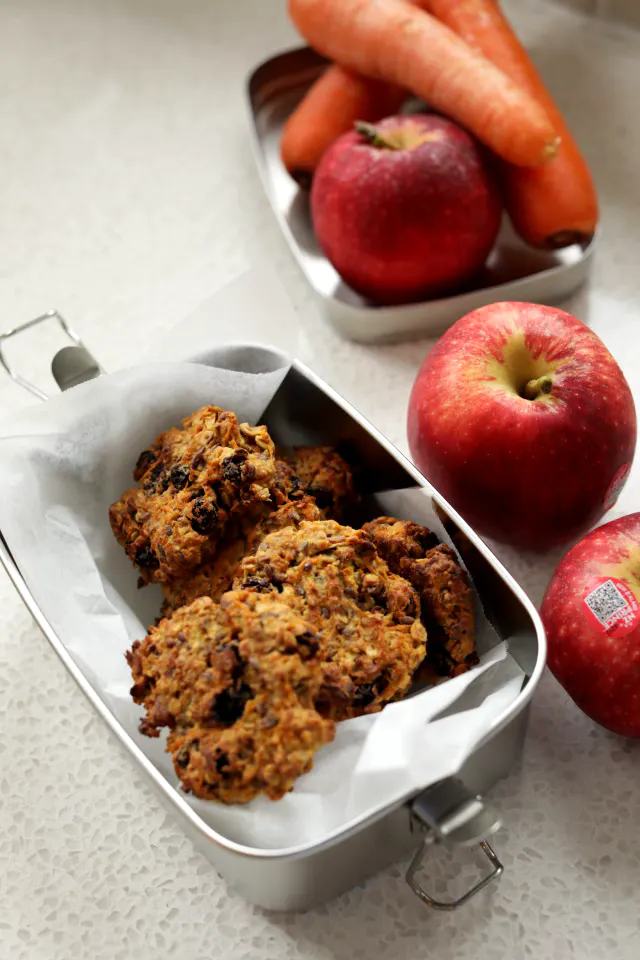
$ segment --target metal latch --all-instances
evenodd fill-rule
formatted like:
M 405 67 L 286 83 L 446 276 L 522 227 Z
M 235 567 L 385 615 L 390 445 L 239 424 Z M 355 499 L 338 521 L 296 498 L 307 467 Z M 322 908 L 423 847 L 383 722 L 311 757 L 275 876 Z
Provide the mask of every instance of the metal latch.
M 499 829 L 501 822 L 499 817 L 482 797 L 471 794 L 460 780 L 448 779 L 426 790 L 416 798 L 411 806 L 412 824 L 425 835 L 407 871 L 406 879 L 413 892 L 427 905 L 433 909 L 444 911 L 452 911 L 460 907 L 502 874 L 504 867 L 486 838 Z M 478 845 L 491 864 L 492 870 L 471 888 L 455 900 L 445 901 L 435 899 L 423 888 L 418 879 L 418 875 L 430 847 L 438 842 L 449 845 L 459 845 L 470 847 Z
M 5 342 L 44 322 L 53 321 L 57 322 L 64 333 L 72 343 L 58 351 L 54 357 L 51 366 L 53 377 L 62 391 L 102 375 L 104 371 L 87 349 L 81 339 L 73 330 L 57 310 L 51 310 L 4 333 L 0 333 L 0 363 L 16 383 L 40 399 L 45 401 L 50 397 L 36 385 L 25 379 L 8 360 L 4 351 Z

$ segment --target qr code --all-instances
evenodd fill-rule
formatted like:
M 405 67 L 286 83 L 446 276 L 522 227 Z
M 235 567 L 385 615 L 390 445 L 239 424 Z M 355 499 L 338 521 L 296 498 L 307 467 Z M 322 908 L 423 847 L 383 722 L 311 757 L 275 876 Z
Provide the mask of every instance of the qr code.
M 628 605 L 627 601 L 612 581 L 608 580 L 600 585 L 585 598 L 585 602 L 601 624 L 605 624 L 617 613 Z

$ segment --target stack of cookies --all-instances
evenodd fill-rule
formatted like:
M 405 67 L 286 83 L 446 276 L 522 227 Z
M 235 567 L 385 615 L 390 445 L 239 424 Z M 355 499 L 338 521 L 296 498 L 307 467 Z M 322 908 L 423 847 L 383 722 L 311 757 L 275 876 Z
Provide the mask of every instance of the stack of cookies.
M 352 525 L 360 514 L 352 467 L 331 447 L 303 447 L 277 452 L 266 428 L 239 423 L 235 414 L 208 405 L 158 437 L 140 456 L 134 472 L 135 486 L 110 508 L 112 530 L 139 572 L 139 584 L 160 583 L 164 597 L 161 621 L 126 654 L 134 679 L 131 696 L 146 709 L 139 729 L 151 737 L 168 727 L 167 746 L 184 789 L 197 796 L 226 803 L 244 803 L 261 793 L 278 800 L 312 765 L 314 753 L 335 736 L 335 723 L 376 711 L 406 695 L 417 676 L 454 676 L 476 664 L 472 593 L 454 552 L 423 526 L 389 517 L 378 517 L 357 528 Z

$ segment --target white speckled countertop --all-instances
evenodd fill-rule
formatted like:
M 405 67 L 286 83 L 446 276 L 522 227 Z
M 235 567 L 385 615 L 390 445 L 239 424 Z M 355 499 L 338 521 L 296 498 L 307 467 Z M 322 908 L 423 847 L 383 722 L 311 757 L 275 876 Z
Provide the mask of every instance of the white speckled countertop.
M 634 958 L 638 957 L 640 854 L 638 807 L 640 744 L 611 737 L 582 716 L 548 675 L 537 692 L 523 763 L 493 794 L 507 822 L 495 841 L 507 869 L 501 884 L 454 916 L 431 914 L 409 893 L 400 864 L 332 903 L 301 916 L 266 916 L 232 893 L 171 821 L 36 629 L 4 574 L 0 576 L 0 960 L 130 960 L 225 958 L 452 960 Z M 404 410 L 413 375 L 429 343 L 373 348 L 342 343 L 323 325 L 275 227 L 249 152 L 242 84 L 255 62 L 295 42 L 280 0 L 29 0 L 0 2 L 0 304 L 3 329 L 55 305 L 64 311 L 108 370 L 128 363 L 154 334 L 173 325 L 225 281 L 252 263 L 268 261 L 282 278 L 299 310 L 304 333 L 304 358 L 403 448 Z M 635 327 L 640 278 L 637 264 L 640 138 L 636 106 L 640 67 L 640 36 L 535 0 L 507 5 L 583 144 L 601 189 L 605 230 L 591 288 L 576 296 L 569 308 L 596 328 L 622 365 L 638 398 L 640 394 L 640 338 Z M 498 551 L 537 603 L 556 558 L 525 559 Z M 30 401 L 7 378 L 0 378 L 0 406 L 5 417 Z M 640 470 L 636 467 L 615 512 L 629 512 L 640 504 Z M 49 354 L 42 342 L 37 357 L 43 364 Z

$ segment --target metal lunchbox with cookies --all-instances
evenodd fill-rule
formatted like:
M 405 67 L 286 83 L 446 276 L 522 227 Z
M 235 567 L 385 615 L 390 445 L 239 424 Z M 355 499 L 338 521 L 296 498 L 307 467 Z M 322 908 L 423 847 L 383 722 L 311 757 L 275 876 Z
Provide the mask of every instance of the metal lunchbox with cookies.
M 364 418 L 304 364 L 262 344 L 211 346 L 200 340 L 186 343 L 182 362 L 154 362 L 107 376 L 78 342 L 53 364 L 60 386 L 82 385 L 31 410 L 2 432 L 0 558 L 30 611 L 80 687 L 154 784 L 160 798 L 229 883 L 252 902 L 273 910 L 300 910 L 334 896 L 391 862 L 415 854 L 406 876 L 413 890 L 431 907 L 453 910 L 503 871 L 489 840 L 501 819 L 483 797 L 521 754 L 529 704 L 545 662 L 545 635 L 531 602 L 481 540 L 406 459 Z M 430 895 L 423 861 L 433 841 L 481 847 L 489 862 L 487 875 L 458 899 L 440 902 Z M 468 581 L 475 649 L 457 648 L 430 603 L 425 575 L 434 576 L 436 559 Z M 213 721 L 204 721 L 195 687 L 176 682 L 175 648 L 196 637 L 179 669 L 189 675 L 203 636 L 216 632 L 218 646 L 197 675 L 205 687 L 217 669 L 230 678 Z M 161 481 L 158 462 L 176 458 L 203 429 L 224 431 L 224 443 L 207 438 L 209 463 L 224 446 L 224 491 L 198 473 Z M 178 501 L 199 513 L 179 547 L 155 536 L 168 536 Z M 289 469 L 276 490 L 269 459 L 271 450 L 307 449 L 305 464 L 289 453 Z M 325 580 L 341 584 L 339 606 L 312 603 L 311 596 Z M 194 412 L 211 406 L 239 414 L 231 432 L 224 416 L 204 425 Z M 218 775 L 206 775 L 206 743 L 217 743 Z M 137 574 L 111 532 L 107 512 L 114 503 L 113 526 L 138 568 Z M 336 464 L 346 462 L 354 469 L 357 501 Z M 163 497 L 161 521 L 151 530 L 155 496 Z M 144 736 L 169 725 L 168 754 L 161 738 Z M 215 512 L 200 490 L 216 489 Z M 418 671 L 430 633 L 432 654 Z M 172 617 L 147 630 L 159 618 L 162 604 Z M 144 509 L 130 509 L 130 500 L 145 496 Z M 263 718 L 248 739 L 248 718 Z M 139 466 L 143 449 L 157 456 Z M 196 569 L 206 586 L 192 587 Z M 269 757 L 269 777 L 257 761 Z M 426 540 L 406 536 L 427 529 Z M 151 584 L 137 589 L 137 575 Z M 137 459 L 137 487 L 131 483 Z

